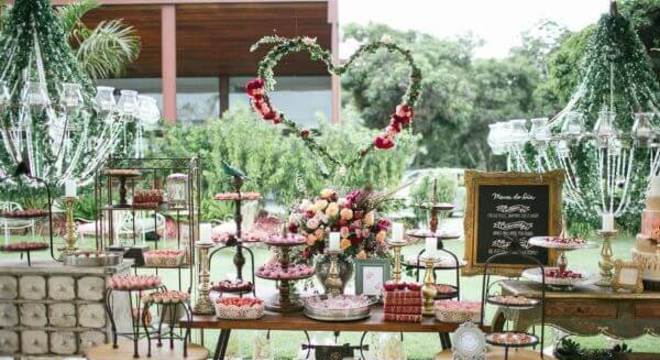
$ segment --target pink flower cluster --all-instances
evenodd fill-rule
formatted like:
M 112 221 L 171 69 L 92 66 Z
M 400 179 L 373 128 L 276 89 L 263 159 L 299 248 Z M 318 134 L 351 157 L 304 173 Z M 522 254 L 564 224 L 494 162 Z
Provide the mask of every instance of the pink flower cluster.
M 302 264 L 291 264 L 285 269 L 278 263 L 271 263 L 259 267 L 257 271 L 257 275 L 263 278 L 279 280 L 284 280 L 304 278 L 313 275 L 314 271 L 312 267 Z
M 246 85 L 246 91 L 249 97 L 252 108 L 266 121 L 271 121 L 275 124 L 282 123 L 281 115 L 277 110 L 272 107 L 268 98 L 265 93 L 265 81 L 261 78 L 257 78 L 249 81 Z
M 390 122 L 385 131 L 385 132 L 379 135 L 374 139 L 373 144 L 377 149 L 389 149 L 395 147 L 395 137 L 405 128 L 411 124 L 414 114 L 413 108 L 407 104 L 401 104 L 396 107 L 395 113 L 391 117 Z

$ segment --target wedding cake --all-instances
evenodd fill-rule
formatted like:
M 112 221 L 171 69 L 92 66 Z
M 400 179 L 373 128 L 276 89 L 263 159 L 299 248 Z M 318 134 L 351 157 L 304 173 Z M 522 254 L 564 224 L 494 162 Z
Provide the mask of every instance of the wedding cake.
M 660 289 L 660 249 L 659 245 L 660 235 L 660 177 L 653 177 L 646 198 L 646 207 L 642 213 L 641 231 L 638 235 L 632 253 L 633 260 L 637 261 L 643 265 L 644 271 L 643 277 L 645 289 L 649 289 L 653 290 Z

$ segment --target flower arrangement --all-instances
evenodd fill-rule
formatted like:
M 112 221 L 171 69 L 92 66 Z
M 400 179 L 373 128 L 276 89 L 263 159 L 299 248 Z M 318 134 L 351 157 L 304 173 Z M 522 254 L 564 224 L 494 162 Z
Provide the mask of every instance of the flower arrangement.
M 386 239 L 392 223 L 387 219 L 378 216 L 379 207 L 387 197 L 367 189 L 353 190 L 344 197 L 340 197 L 335 189 L 324 189 L 314 201 L 304 200 L 293 211 L 288 222 L 288 232 L 302 234 L 306 239 L 306 247 L 302 250 L 301 259 L 305 262 L 309 262 L 318 254 L 323 254 L 327 244 L 327 240 L 329 232 L 339 232 L 341 237 L 340 247 L 345 257 L 361 259 L 372 257 L 387 257 L 387 250 Z
M 391 149 L 396 145 L 395 138 L 403 130 L 411 125 L 414 114 L 413 109 L 420 95 L 422 77 L 420 68 L 416 65 L 410 51 L 394 43 L 388 39 L 384 39 L 367 43 L 358 48 L 345 63 L 338 65 L 333 63 L 331 53 L 317 43 L 316 38 L 304 37 L 286 38 L 278 36 L 266 36 L 253 45 L 250 50 L 255 51 L 262 46 L 271 45 L 272 47 L 259 63 L 257 77 L 246 84 L 246 91 L 253 109 L 263 120 L 276 124 L 283 124 L 300 137 L 308 148 L 333 165 L 341 165 L 347 168 L 359 163 L 362 158 L 374 148 L 382 150 Z M 316 140 L 313 132 L 308 129 L 300 128 L 282 112 L 278 111 L 271 103 L 268 92 L 273 90 L 275 85 L 274 72 L 274 67 L 287 55 L 298 52 L 307 52 L 313 61 L 322 61 L 326 66 L 329 73 L 341 76 L 362 57 L 373 53 L 381 48 L 393 54 L 401 56 L 410 69 L 408 85 L 406 89 L 390 118 L 389 125 L 377 136 L 361 150 L 357 152 L 357 156 L 346 164 L 342 164 L 321 145 Z

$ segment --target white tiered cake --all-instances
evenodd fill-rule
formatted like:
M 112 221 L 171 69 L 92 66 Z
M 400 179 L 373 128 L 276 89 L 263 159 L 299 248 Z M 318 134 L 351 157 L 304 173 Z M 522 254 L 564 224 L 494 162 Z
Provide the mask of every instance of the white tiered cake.
M 660 177 L 655 177 L 651 179 L 651 184 L 647 195 L 646 202 L 646 206 L 642 214 L 641 231 L 632 250 L 633 259 L 643 264 L 644 272 L 643 276 L 645 289 L 660 289 L 660 196 Z

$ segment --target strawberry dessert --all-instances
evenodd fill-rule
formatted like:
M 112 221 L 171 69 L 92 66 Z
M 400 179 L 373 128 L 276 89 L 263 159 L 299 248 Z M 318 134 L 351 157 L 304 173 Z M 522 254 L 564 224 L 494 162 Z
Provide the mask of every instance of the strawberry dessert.
M 134 291 L 147 290 L 155 288 L 161 286 L 161 281 L 159 277 L 154 275 L 113 275 L 109 280 L 109 285 L 113 290 L 128 291 Z
M 142 298 L 142 302 L 146 304 L 148 303 L 163 304 L 176 304 L 186 302 L 189 300 L 190 296 L 187 292 L 172 290 L 164 290 L 145 295 Z
M 9 245 L 0 246 L 0 251 L 11 252 L 16 252 L 35 251 L 47 249 L 49 247 L 49 243 L 37 242 L 16 242 L 18 243 L 7 244 Z
M 234 293 L 241 293 L 250 292 L 254 285 L 250 282 L 245 282 L 239 279 L 233 280 L 226 279 L 221 281 L 216 284 L 211 285 L 212 290 L 219 292 Z
M 499 345 L 530 345 L 537 342 L 537 337 L 525 333 L 517 332 L 497 332 L 486 335 L 486 339 L 489 343 Z
M 186 256 L 186 250 L 168 249 L 159 249 L 157 250 L 151 250 L 144 253 L 145 266 L 164 267 L 174 267 L 179 266 L 183 264 Z
M 261 299 L 250 297 L 222 297 L 217 299 L 215 303 L 216 316 L 221 319 L 240 320 L 258 319 L 264 315 L 264 305 Z
M 11 218 L 32 218 L 45 217 L 49 215 L 49 213 L 47 210 L 39 209 L 26 209 L 24 210 L 3 211 L 0 213 L 0 217 Z
M 274 280 L 296 280 L 310 277 L 314 274 L 314 270 L 312 267 L 302 264 L 291 264 L 284 268 L 278 263 L 269 263 L 258 268 L 256 275 L 262 278 Z
M 481 305 L 481 301 L 467 301 L 445 300 L 441 300 L 434 303 L 434 307 L 436 318 L 440 322 L 460 323 L 468 321 L 476 322 L 480 321 Z
M 289 233 L 285 235 L 273 235 L 269 236 L 267 240 L 263 242 L 268 245 L 275 246 L 290 246 L 303 245 L 306 243 L 306 239 L 303 235 Z
M 214 199 L 217 200 L 234 200 L 232 201 L 241 200 L 249 201 L 252 200 L 258 200 L 261 198 L 261 194 L 258 192 L 243 192 L 239 193 L 235 192 L 231 192 L 229 193 L 220 193 L 215 195 Z

